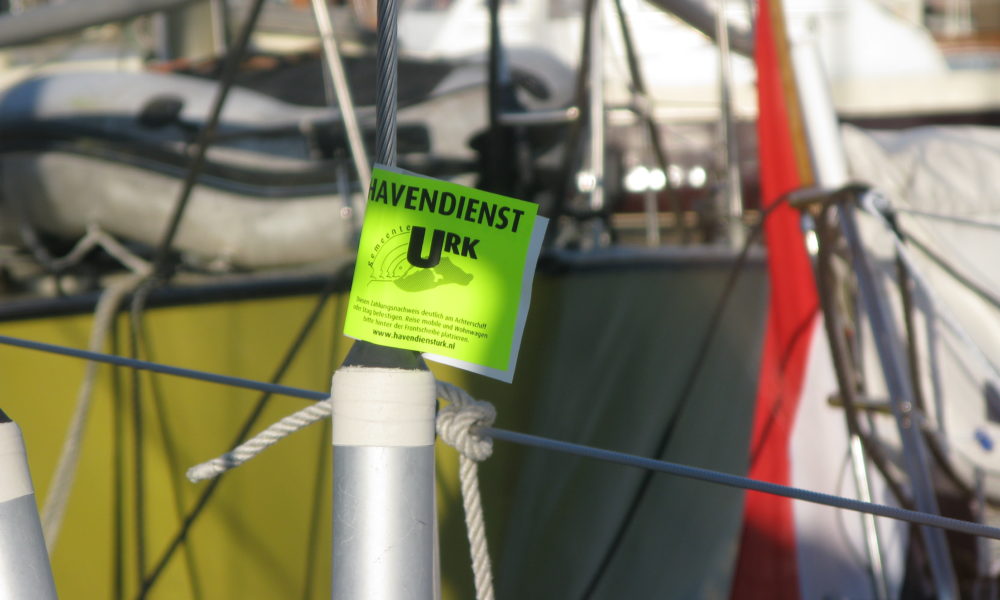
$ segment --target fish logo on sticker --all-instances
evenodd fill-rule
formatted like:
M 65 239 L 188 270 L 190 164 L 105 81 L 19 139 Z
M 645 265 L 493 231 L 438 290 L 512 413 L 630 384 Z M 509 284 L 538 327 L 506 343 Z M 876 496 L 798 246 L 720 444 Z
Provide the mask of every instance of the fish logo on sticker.
M 368 285 L 377 282 L 393 282 L 401 289 L 408 292 L 418 292 L 449 284 L 468 285 L 474 276 L 455 264 L 450 257 L 442 256 L 443 250 L 476 259 L 475 246 L 478 240 L 454 240 L 449 236 L 455 236 L 438 230 L 433 230 L 428 251 L 424 256 L 425 227 L 405 225 L 390 230 L 377 241 L 369 256 L 368 265 L 371 269 Z

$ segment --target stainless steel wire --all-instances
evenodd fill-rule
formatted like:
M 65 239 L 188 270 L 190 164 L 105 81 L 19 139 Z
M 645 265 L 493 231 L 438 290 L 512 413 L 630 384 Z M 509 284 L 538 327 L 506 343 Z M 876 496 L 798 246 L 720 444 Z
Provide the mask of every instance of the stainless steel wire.
M 875 515 L 982 537 L 1000 540 L 1000 528 L 938 515 L 852 499 L 748 478 L 707 469 L 648 458 L 492 427 L 474 427 L 472 433 L 512 443 L 669 474 L 735 488 L 766 493 L 846 510 Z M 0 344 L 93 360 L 200 380 L 315 400 L 326 400 L 329 396 L 325 393 L 171 366 L 0 335 Z
M 397 157 L 397 139 L 398 57 L 397 37 L 398 5 L 397 0 L 378 0 L 376 106 L 376 117 L 377 121 L 375 162 L 387 166 L 395 166 Z

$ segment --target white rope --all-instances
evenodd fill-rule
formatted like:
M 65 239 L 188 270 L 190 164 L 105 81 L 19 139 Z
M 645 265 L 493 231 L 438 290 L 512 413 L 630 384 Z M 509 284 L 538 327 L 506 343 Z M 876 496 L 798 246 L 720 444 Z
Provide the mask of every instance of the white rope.
M 86 254 L 96 247 L 100 247 L 135 274 L 148 275 L 152 270 L 150 264 L 131 252 L 115 238 L 104 231 L 97 224 L 90 224 L 87 229 L 86 233 L 65 256 L 52 260 L 49 267 L 55 270 L 60 270 L 73 266 L 82 260 Z
M 439 435 L 444 442 L 456 448 L 460 454 L 460 480 L 477 600 L 490 600 L 494 599 L 491 565 L 486 539 L 483 513 L 478 482 L 478 463 L 492 455 L 492 438 L 476 435 L 471 429 L 478 427 L 490 427 L 496 418 L 496 410 L 490 403 L 474 399 L 459 387 L 439 381 L 437 387 L 439 396 L 449 401 L 449 405 L 439 410 L 436 423 Z
M 474 399 L 462 389 L 449 383 L 437 381 L 437 395 L 450 403 L 437 413 L 436 430 L 443 441 L 457 449 L 460 454 L 460 480 L 477 600 L 490 600 L 494 598 L 491 564 L 485 532 L 484 518 L 478 481 L 478 462 L 485 460 L 492 454 L 492 439 L 472 433 L 473 428 L 492 426 L 497 412 L 491 403 Z M 213 478 L 248 461 L 287 436 L 329 416 L 332 411 L 332 399 L 318 402 L 282 419 L 247 441 L 219 457 L 192 467 L 187 471 L 187 478 L 193 482 Z
M 79 389 L 75 408 L 41 514 L 43 533 L 49 553 L 54 550 L 75 478 L 99 363 L 90 360 L 85 367 L 84 379 Z M 96 306 L 88 347 L 92 352 L 99 352 L 103 347 L 117 311 L 124 297 L 133 290 L 151 271 L 150 264 L 132 253 L 114 238 L 93 224 L 88 229 L 86 234 L 65 257 L 54 261 L 59 268 L 69 267 L 81 260 L 85 254 L 99 245 L 133 273 L 129 276 L 107 285 Z
M 247 441 L 221 456 L 189 468 L 186 474 L 191 483 L 213 478 L 248 461 L 285 437 L 331 415 L 332 403 L 330 399 L 317 402 L 278 421 Z
M 51 554 L 54 550 L 75 478 L 87 420 L 89 414 L 99 363 L 95 361 L 87 361 L 84 376 L 78 392 L 76 405 L 67 432 L 56 469 L 52 477 L 42 511 L 41 519 L 46 546 Z M 102 349 L 114 318 L 123 298 L 135 288 L 144 276 L 137 274 L 108 285 L 100 297 L 96 308 L 88 348 L 96 353 Z

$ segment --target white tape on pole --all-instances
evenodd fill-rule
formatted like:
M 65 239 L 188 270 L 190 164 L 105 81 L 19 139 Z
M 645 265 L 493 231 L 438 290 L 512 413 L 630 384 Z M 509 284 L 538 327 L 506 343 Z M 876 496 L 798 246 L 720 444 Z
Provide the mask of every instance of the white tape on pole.
M 433 445 L 435 438 L 436 381 L 432 373 L 424 371 L 383 368 L 342 367 L 334 374 L 332 388 L 332 438 L 334 446 L 359 446 L 412 447 Z
M 0 503 L 34 493 L 33 487 L 28 467 L 24 443 L 19 426 L 13 422 L 2 422 L 0 426 L 0 478 Z

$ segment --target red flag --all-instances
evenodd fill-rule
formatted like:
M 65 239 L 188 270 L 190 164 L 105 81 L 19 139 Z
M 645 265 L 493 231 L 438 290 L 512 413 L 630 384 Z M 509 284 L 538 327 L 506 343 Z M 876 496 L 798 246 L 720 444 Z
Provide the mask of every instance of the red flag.
M 811 338 L 817 322 L 818 298 L 811 266 L 804 244 L 797 211 L 787 205 L 773 206 L 785 193 L 812 184 L 813 178 L 788 48 L 781 0 L 759 0 L 755 47 L 758 83 L 758 130 L 762 205 L 769 210 L 764 226 L 770 284 L 770 297 L 752 434 L 749 477 L 786 485 L 790 484 L 789 442 L 803 384 Z M 799 598 L 795 529 L 791 500 L 749 491 L 746 498 L 741 545 L 731 595 L 736 600 L 763 598 L 773 600 Z

